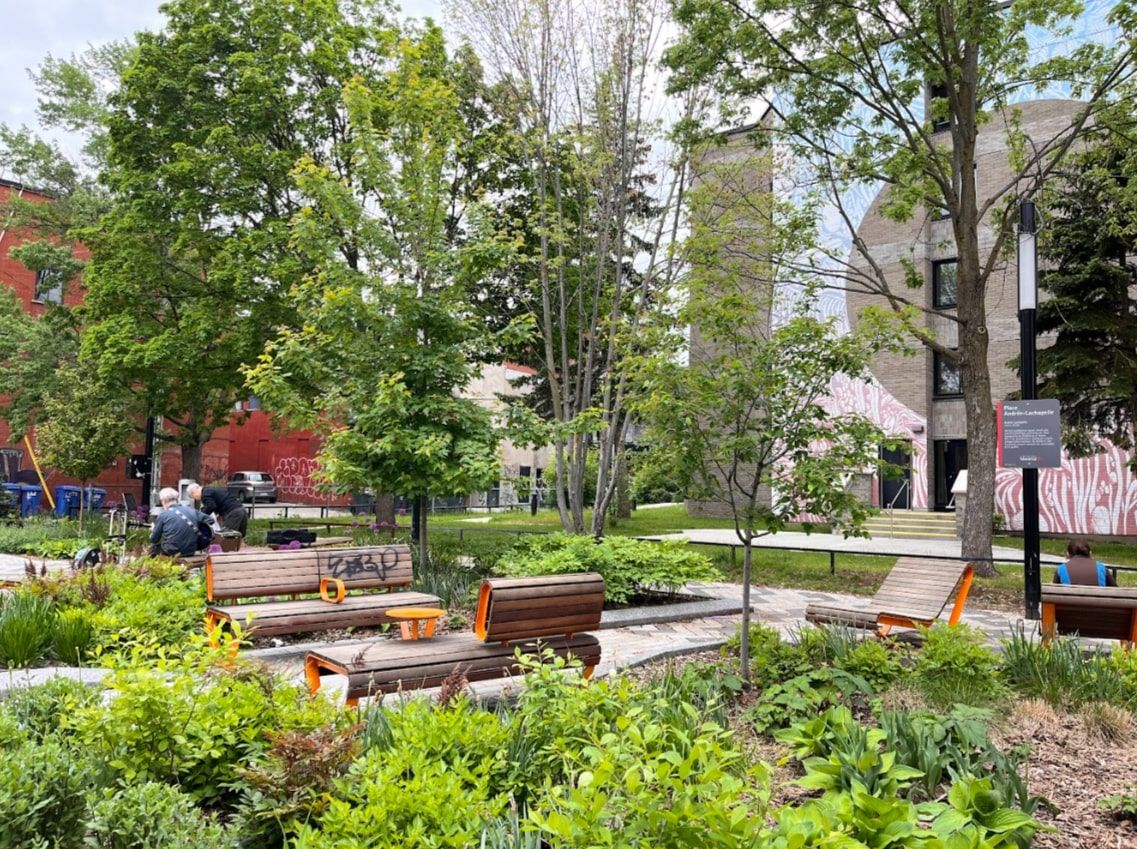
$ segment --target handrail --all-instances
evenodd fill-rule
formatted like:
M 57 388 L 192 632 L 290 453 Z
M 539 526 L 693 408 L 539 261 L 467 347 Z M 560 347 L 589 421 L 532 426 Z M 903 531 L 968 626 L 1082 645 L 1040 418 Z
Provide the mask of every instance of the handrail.
M 890 524 L 890 536 L 894 538 L 895 532 L 894 518 L 895 510 L 895 504 L 902 494 L 909 488 L 910 480 L 906 477 L 887 507 Z

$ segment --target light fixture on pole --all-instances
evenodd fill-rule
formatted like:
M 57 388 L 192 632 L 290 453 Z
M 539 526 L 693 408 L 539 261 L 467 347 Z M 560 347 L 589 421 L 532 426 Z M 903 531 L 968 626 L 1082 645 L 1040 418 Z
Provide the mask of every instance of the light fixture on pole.
M 1035 204 L 1029 200 L 1021 202 L 1018 244 L 1018 279 L 1020 334 L 1021 392 L 1022 399 L 1027 401 L 1036 400 L 1036 358 L 1035 317 L 1037 305 L 1037 225 Z M 1023 467 L 1022 472 L 1024 549 L 1024 596 L 1025 618 L 1033 620 L 1040 619 L 1041 590 L 1038 491 L 1038 468 Z

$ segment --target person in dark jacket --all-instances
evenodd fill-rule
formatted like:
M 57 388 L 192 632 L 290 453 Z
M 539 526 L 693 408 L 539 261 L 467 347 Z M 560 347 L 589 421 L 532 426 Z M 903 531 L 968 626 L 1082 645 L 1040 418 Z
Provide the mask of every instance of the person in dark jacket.
M 208 517 L 195 509 L 178 503 L 178 492 L 171 488 L 163 488 L 158 495 L 163 509 L 156 519 L 150 537 L 151 546 L 150 553 L 153 557 L 160 554 L 170 556 L 192 556 L 197 552 L 199 542 L 198 523 L 208 521 Z
M 199 504 L 202 512 L 216 516 L 222 530 L 239 531 L 243 538 L 247 533 L 248 514 L 239 497 L 224 487 L 213 486 L 203 487 L 196 484 L 189 487 L 188 494 Z
M 1091 555 L 1090 544 L 1084 540 L 1072 540 L 1068 543 L 1067 550 L 1069 560 L 1057 568 L 1054 583 L 1105 587 L 1117 585 L 1113 576 L 1102 562 L 1095 560 Z

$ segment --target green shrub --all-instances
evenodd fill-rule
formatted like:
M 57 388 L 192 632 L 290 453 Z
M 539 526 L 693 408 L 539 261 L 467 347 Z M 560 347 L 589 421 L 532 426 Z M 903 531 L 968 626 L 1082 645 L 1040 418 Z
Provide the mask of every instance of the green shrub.
M 92 805 L 85 846 L 91 849 L 196 849 L 203 846 L 212 849 L 237 849 L 237 842 L 225 829 L 199 809 L 192 798 L 173 786 L 154 782 L 143 782 L 118 789 Z
M 78 709 L 68 721 L 80 746 L 117 779 L 127 784 L 145 781 L 176 783 L 197 800 L 211 802 L 224 798 L 232 800 L 238 794 L 231 788 L 240 767 L 269 747 L 269 734 L 342 722 L 343 712 L 323 699 L 311 699 L 302 688 L 247 667 L 221 668 L 210 665 L 221 653 L 170 660 L 151 657 L 143 648 L 134 658 L 135 665 L 117 669 L 105 682 L 112 696 L 107 702 Z
M 0 552 L 41 557 L 72 556 L 76 550 L 90 543 L 80 538 L 77 522 L 43 517 L 28 518 L 21 526 L 6 525 L 0 527 Z
M 191 637 L 201 634 L 204 611 L 204 592 L 199 578 L 155 578 L 145 574 L 132 574 L 123 570 L 111 569 L 106 574 L 109 584 L 109 598 L 103 606 L 93 614 L 95 651 L 105 654 L 125 653 L 136 647 L 149 647 L 152 652 L 163 649 L 187 647 Z
M 94 627 L 91 613 L 83 608 L 71 608 L 60 611 L 54 626 L 52 650 L 55 658 L 64 664 L 76 666 L 81 664 L 92 644 L 94 635 Z
M 905 670 L 901 654 L 888 644 L 875 639 L 864 639 L 835 661 L 835 666 L 861 678 L 868 682 L 874 692 L 880 693 L 888 689 L 903 675 Z
M 41 743 L 27 742 L 5 751 L 0 761 L 0 849 L 70 849 L 82 845 L 87 815 L 86 794 L 95 777 L 91 764 L 80 753 L 52 738 Z
M 829 623 L 818 626 L 807 625 L 797 630 L 794 636 L 794 641 L 812 665 L 835 665 L 864 641 L 865 633 L 839 623 Z
M 688 581 L 711 580 L 717 576 L 708 559 L 690 548 L 682 541 L 651 542 L 622 537 L 607 537 L 598 541 L 589 536 L 559 534 L 531 535 L 518 540 L 512 551 L 502 558 L 497 566 L 503 575 L 518 577 L 586 572 L 599 572 L 605 579 L 607 601 L 624 604 L 638 592 L 659 588 L 672 591 L 682 588 Z
M 956 703 L 978 706 L 994 705 L 1004 699 L 1008 691 L 999 669 L 999 660 L 996 654 L 986 647 L 984 634 L 965 625 L 941 626 L 923 630 L 925 638 L 924 645 L 916 656 L 913 679 L 916 687 L 933 706 L 947 708 Z
M 50 652 L 56 616 L 56 611 L 50 602 L 29 592 L 23 590 L 0 595 L 0 667 L 15 668 L 24 668 L 38 664 L 46 660 Z
M 784 643 L 778 630 L 760 622 L 752 622 L 749 634 L 749 651 L 753 685 L 757 688 L 764 688 L 810 672 L 814 668 L 801 644 Z M 726 656 L 738 657 L 741 649 L 741 627 L 723 646 L 722 653 Z
M 32 739 L 41 740 L 66 731 L 65 720 L 81 708 L 99 704 L 101 697 L 99 689 L 63 676 L 58 676 L 38 686 L 13 690 L 4 704 L 5 711 Z
M 1045 645 L 1028 637 L 1021 623 L 1004 644 L 1002 668 L 1011 686 L 1024 695 L 1040 698 L 1057 707 L 1071 709 L 1090 702 L 1104 701 L 1123 706 L 1127 701 L 1127 688 L 1123 677 L 1109 655 L 1083 651 L 1075 638 L 1060 637 Z
M 839 669 L 821 667 L 769 686 L 762 692 L 756 704 L 746 711 L 745 716 L 760 733 L 772 733 L 803 719 L 816 715 L 830 706 L 860 698 L 864 702 L 872 693 L 872 688 L 864 679 Z

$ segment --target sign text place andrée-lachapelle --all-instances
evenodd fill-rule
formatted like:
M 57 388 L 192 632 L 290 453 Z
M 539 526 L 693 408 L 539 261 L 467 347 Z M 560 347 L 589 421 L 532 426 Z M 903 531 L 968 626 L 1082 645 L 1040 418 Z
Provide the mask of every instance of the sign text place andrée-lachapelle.
M 1035 400 L 1003 401 L 998 406 L 998 460 L 1000 466 L 1018 468 L 1060 468 L 1062 451 L 1059 401 L 1053 399 Z

